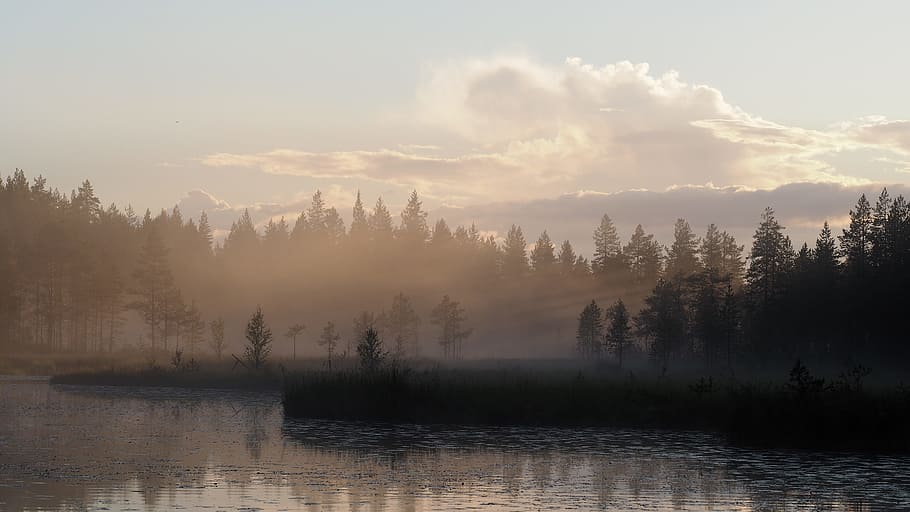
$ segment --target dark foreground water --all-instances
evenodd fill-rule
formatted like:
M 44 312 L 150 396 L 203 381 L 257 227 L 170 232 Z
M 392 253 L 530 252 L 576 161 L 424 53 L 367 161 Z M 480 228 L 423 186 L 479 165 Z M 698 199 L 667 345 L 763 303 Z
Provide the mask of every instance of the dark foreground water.
M 277 395 L 221 391 L 65 386 L 51 386 L 45 381 L 0 378 L 0 510 L 475 510 L 910 510 L 910 458 L 748 450 L 729 447 L 719 438 L 702 434 L 604 430 L 435 428 L 318 421 L 284 421 Z

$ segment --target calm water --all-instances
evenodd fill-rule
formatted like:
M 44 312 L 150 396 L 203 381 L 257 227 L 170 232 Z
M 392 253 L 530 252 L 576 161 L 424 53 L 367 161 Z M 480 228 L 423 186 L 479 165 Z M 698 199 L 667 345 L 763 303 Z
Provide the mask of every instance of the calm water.
M 520 429 L 449 429 L 318 421 L 284 421 L 277 395 L 216 391 L 53 386 L 42 380 L 0 379 L 0 510 L 475 510 L 910 510 L 910 459 L 902 457 L 858 456 L 777 451 L 753 451 L 729 447 L 715 437 L 701 434 L 603 430 Z

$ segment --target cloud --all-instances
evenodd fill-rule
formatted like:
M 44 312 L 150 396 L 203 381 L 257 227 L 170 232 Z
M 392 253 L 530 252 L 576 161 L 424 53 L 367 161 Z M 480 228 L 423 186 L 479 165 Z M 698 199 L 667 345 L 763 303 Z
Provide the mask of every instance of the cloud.
M 638 188 L 657 190 L 688 184 L 772 189 L 788 183 L 837 183 L 848 185 L 894 180 L 893 172 L 906 170 L 892 161 L 905 162 L 910 154 L 910 122 L 873 116 L 819 130 L 778 124 L 745 111 L 727 101 L 717 88 L 684 82 L 676 71 L 655 75 L 646 63 L 619 62 L 599 68 L 570 58 L 560 66 L 547 66 L 525 57 L 496 57 L 432 64 L 424 69 L 411 114 L 416 128 L 427 127 L 442 138 L 437 145 L 410 145 L 403 142 L 394 149 L 365 149 L 329 152 L 283 149 L 247 154 L 225 152 L 203 156 L 201 160 L 206 166 L 256 168 L 263 172 L 345 180 L 365 180 L 420 190 L 427 197 L 446 204 L 467 205 L 503 201 L 527 201 L 587 189 L 608 192 Z M 843 154 L 861 153 L 877 174 L 842 170 Z

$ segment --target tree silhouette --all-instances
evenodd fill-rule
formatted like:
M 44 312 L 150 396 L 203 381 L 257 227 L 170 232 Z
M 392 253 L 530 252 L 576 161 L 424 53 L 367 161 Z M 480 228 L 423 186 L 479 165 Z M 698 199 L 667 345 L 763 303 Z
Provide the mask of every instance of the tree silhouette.
M 848 228 L 844 230 L 840 238 L 841 244 L 841 254 L 845 259 L 845 264 L 848 275 L 854 278 L 861 279 L 866 276 L 872 247 L 872 217 L 870 205 L 864 193 L 858 201 L 854 209 L 850 210 L 850 223 Z
M 372 327 L 368 327 L 365 332 L 361 336 L 357 346 L 357 350 L 361 363 L 361 367 L 364 371 L 373 372 L 380 368 L 386 356 L 386 353 L 383 347 L 383 343 L 378 332 Z
M 330 371 L 332 367 L 333 356 L 337 344 L 340 339 L 340 335 L 336 331 L 335 326 L 333 322 L 328 322 L 324 327 L 318 340 L 318 344 L 323 347 L 324 347 L 327 353 L 327 360 Z
M 392 357 L 397 361 L 406 357 L 409 351 L 416 356 L 418 352 L 418 331 L 420 320 L 413 307 L 410 298 L 403 293 L 399 293 L 393 297 L 391 308 L 387 314 L 383 314 L 381 323 L 383 333 L 387 339 L 392 339 L 394 343 Z
M 527 248 L 527 243 L 522 232 L 521 228 L 513 224 L 508 232 L 503 246 L 502 261 L 502 273 L 504 277 L 515 279 L 520 279 L 526 274 L 528 269 Z
M 285 337 L 292 340 L 293 352 L 292 358 L 295 360 L 296 358 L 296 337 L 303 333 L 306 328 L 302 323 L 296 323 L 288 328 L 288 330 L 285 335 Z
M 457 301 L 451 300 L 449 296 L 445 295 L 437 306 L 431 312 L 431 322 L 440 328 L 438 339 L 444 350 L 444 357 L 455 359 L 461 359 L 463 355 L 463 341 L 472 334 L 472 329 L 466 328 L 464 324 L 466 323 L 465 311 Z
M 536 274 L 541 275 L 546 275 L 551 273 L 556 262 L 555 247 L 545 229 L 538 239 L 530 255 L 531 267 Z
M 610 322 L 605 335 L 606 344 L 617 358 L 620 369 L 623 367 L 624 356 L 628 351 L 633 342 L 629 314 L 624 302 L 620 298 L 608 311 L 607 316 Z
M 594 246 L 594 253 L 591 264 L 592 269 L 595 274 L 613 277 L 617 276 L 625 272 L 625 266 L 621 260 L 621 243 L 615 227 L 610 217 L 606 214 L 604 214 L 599 225 L 595 231 L 593 236 Z
M 687 278 L 695 274 L 699 269 L 699 262 L 697 257 L 698 251 L 698 240 L 688 223 L 681 218 L 676 221 L 674 228 L 674 240 L 667 253 L 666 272 L 667 279 L 673 279 L 677 280 Z
M 422 210 L 422 204 L 415 189 L 409 197 L 408 203 L 401 214 L 401 223 L 398 232 L 399 238 L 409 247 L 413 249 L 421 246 L 426 242 L 429 237 L 429 232 L 427 224 L 427 213 Z
M 247 325 L 245 334 L 248 344 L 245 349 L 245 358 L 252 368 L 257 369 L 261 368 L 265 363 L 271 350 L 272 333 L 265 322 L 261 307 L 257 307 L 257 310 L 251 318 Z
M 576 333 L 577 346 L 579 354 L 584 358 L 594 358 L 600 355 L 604 340 L 603 311 L 593 299 L 583 310 L 578 319 L 578 325 Z

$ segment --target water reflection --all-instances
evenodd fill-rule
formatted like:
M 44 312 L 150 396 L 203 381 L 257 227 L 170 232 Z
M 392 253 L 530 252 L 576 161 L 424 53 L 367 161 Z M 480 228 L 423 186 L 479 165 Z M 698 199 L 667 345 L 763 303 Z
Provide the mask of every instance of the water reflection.
M 446 428 L 318 421 L 284 421 L 276 395 L 218 391 L 53 387 L 43 382 L 0 380 L 0 510 L 51 509 L 170 510 L 177 508 L 292 510 L 425 510 L 483 508 L 514 510 L 556 510 L 570 508 L 593 510 L 910 510 L 910 460 L 901 457 L 857 456 L 735 449 L 706 434 L 599 430 Z

